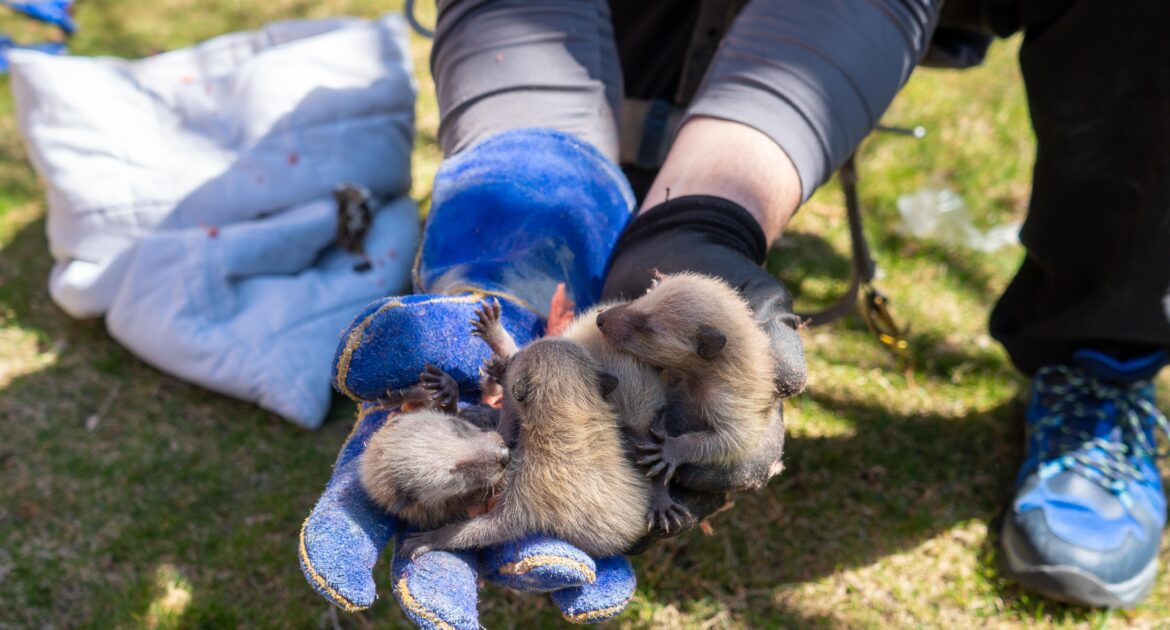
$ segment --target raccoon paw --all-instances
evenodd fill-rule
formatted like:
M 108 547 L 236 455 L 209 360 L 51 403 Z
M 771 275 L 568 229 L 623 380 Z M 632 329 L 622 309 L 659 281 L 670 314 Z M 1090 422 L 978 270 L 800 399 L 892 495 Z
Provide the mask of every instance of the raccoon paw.
M 415 561 L 424 554 L 434 550 L 432 541 L 430 539 L 429 533 L 424 532 L 410 535 L 404 539 L 399 548 L 398 553 Z
M 693 520 L 693 516 L 687 508 L 671 499 L 668 492 L 657 495 L 648 517 L 648 526 L 647 531 L 652 531 L 657 528 L 665 534 L 669 535 L 680 532 L 688 527 Z
M 494 384 L 502 384 L 504 379 L 508 365 L 507 361 L 497 356 L 494 356 L 485 361 L 482 371 L 488 382 Z
M 657 477 L 661 476 L 663 485 L 668 484 L 673 477 L 676 470 L 684 461 L 682 456 L 677 447 L 677 439 L 652 428 L 650 431 L 651 439 L 635 443 L 634 447 L 640 454 L 635 460 L 638 465 L 647 469 L 646 473 L 648 477 Z
M 494 299 L 490 302 L 484 301 L 480 307 L 475 311 L 477 318 L 472 321 L 472 335 L 489 340 L 493 334 L 495 329 L 499 326 L 501 311 L 500 305 L 498 299 Z
M 457 382 L 448 374 L 437 367 L 428 363 L 419 377 L 419 383 L 424 390 L 429 393 L 431 400 L 441 408 L 453 414 L 457 407 L 459 390 Z

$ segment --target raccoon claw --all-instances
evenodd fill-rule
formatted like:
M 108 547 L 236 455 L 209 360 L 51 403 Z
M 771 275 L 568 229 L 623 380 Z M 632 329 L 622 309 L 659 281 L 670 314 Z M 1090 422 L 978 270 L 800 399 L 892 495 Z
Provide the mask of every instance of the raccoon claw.
M 387 406 L 399 406 L 405 401 L 406 397 L 403 391 L 399 389 L 388 389 L 382 396 L 378 398 L 378 401 Z
M 656 439 L 662 438 L 664 441 L 635 443 L 635 449 L 643 453 L 634 461 L 643 468 L 649 467 L 646 473 L 648 477 L 657 477 L 661 475 L 664 486 L 672 479 L 676 470 L 683 462 L 671 446 L 671 440 L 652 430 L 651 432 Z
M 499 301 L 494 298 L 491 302 L 483 301 L 481 307 L 475 310 L 477 318 L 471 322 L 472 326 L 471 335 L 486 339 L 489 337 L 491 328 L 498 324 L 501 311 Z
M 647 476 L 653 478 L 661 476 L 663 485 L 667 485 L 673 477 L 678 465 L 676 463 L 664 460 L 660 460 L 647 471 Z
M 656 527 L 660 529 L 667 534 L 671 534 L 682 531 L 687 523 L 693 518 L 690 512 L 686 508 L 679 504 L 672 501 L 669 506 L 654 506 L 650 519 L 651 528 Z
M 419 382 L 424 390 L 429 393 L 431 400 L 437 403 L 440 407 L 450 410 L 455 408 L 457 404 L 459 391 L 457 383 L 450 375 L 433 365 L 427 363 L 424 370 L 420 375 Z
M 657 476 L 668 463 L 663 458 L 661 452 L 652 452 L 638 457 L 635 461 L 638 466 L 646 469 L 646 476 L 652 478 Z
M 412 561 L 433 550 L 433 547 L 427 541 L 427 536 L 424 534 L 413 534 L 405 539 L 401 544 L 398 553 L 404 556 L 409 557 Z
M 635 450 L 647 454 L 637 461 L 640 465 L 659 459 L 665 444 L 666 436 L 655 428 L 649 428 L 650 439 L 643 438 L 632 442 Z M 644 463 L 642 459 L 648 460 Z
M 507 369 L 507 362 L 498 357 L 494 356 L 486 360 L 482 369 L 484 374 L 491 382 L 502 383 Z

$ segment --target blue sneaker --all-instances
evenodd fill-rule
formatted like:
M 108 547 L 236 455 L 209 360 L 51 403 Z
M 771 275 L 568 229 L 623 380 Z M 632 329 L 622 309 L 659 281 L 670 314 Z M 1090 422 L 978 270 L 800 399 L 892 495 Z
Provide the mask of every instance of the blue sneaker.
M 1112 608 L 1133 606 L 1147 595 L 1156 575 L 1160 537 L 1166 521 L 1166 499 L 1155 460 L 1159 455 L 1155 442 L 1155 428 L 1170 433 L 1166 417 L 1155 408 L 1152 378 L 1167 361 L 1165 352 L 1123 362 L 1095 351 L 1079 351 L 1069 365 L 1047 366 L 1035 375 L 1028 411 L 1027 455 L 1018 478 L 1016 496 L 1004 520 L 1001 540 L 1008 574 L 1024 586 L 1057 601 Z

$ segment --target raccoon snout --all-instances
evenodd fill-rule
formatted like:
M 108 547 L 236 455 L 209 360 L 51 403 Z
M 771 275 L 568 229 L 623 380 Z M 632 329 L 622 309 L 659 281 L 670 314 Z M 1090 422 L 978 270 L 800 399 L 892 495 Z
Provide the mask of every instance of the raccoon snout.
M 599 312 L 596 316 L 596 323 L 599 329 L 604 331 L 606 326 L 605 322 L 606 322 L 613 312 L 613 308 L 611 308 Z
M 618 305 L 606 309 L 600 312 L 596 316 L 596 325 L 607 337 L 615 334 L 624 329 L 622 325 L 622 315 L 625 310 L 625 305 Z

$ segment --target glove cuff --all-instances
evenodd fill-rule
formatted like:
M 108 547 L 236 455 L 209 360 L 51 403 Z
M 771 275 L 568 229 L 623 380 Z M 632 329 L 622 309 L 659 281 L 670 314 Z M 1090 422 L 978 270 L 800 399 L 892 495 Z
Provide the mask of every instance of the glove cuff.
M 702 232 L 708 240 L 740 253 L 758 265 L 762 265 L 766 258 L 768 249 L 765 234 L 754 216 L 739 204 L 719 197 L 706 195 L 691 195 L 668 200 L 636 216 L 619 239 L 611 258 L 611 264 L 625 251 L 635 247 L 644 241 L 664 233 L 680 231 Z

